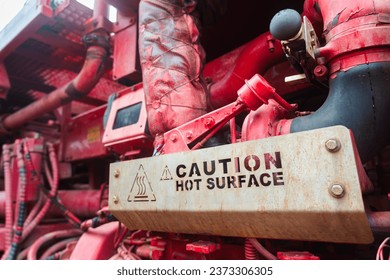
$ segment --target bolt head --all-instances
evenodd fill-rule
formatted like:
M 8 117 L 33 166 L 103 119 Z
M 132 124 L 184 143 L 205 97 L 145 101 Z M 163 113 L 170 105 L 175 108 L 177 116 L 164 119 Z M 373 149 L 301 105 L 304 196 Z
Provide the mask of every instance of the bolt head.
M 112 201 L 115 203 L 113 204 L 118 204 L 119 203 L 119 199 L 115 194 L 112 198 Z
M 117 168 L 116 171 L 115 169 L 113 174 L 115 178 L 118 178 L 120 176 L 120 172 Z
M 341 146 L 341 144 L 339 140 L 337 139 L 330 139 L 325 142 L 325 146 L 328 151 L 334 153 L 340 150 Z
M 205 128 L 209 128 L 213 126 L 215 124 L 215 120 L 213 118 L 209 117 L 205 119 L 204 122 Z
M 192 132 L 187 132 L 186 135 L 187 140 L 188 139 L 192 139 L 193 136 Z
M 172 142 L 176 142 L 177 140 L 177 135 L 176 134 L 172 134 L 170 137 L 170 139 Z
M 339 184 L 333 184 L 330 188 L 329 190 L 331 195 L 336 198 L 340 198 L 344 196 L 345 192 L 345 190 L 343 186 Z

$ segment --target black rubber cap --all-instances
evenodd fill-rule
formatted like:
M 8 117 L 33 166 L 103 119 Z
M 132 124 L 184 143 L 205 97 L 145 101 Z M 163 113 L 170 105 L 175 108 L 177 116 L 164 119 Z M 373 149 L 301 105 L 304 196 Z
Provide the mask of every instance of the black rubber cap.
M 294 37 L 298 33 L 300 29 L 302 24 L 302 20 L 300 14 L 296 11 L 292 9 L 286 9 L 277 13 L 272 19 L 270 23 L 270 32 L 275 39 L 282 40 L 288 40 Z

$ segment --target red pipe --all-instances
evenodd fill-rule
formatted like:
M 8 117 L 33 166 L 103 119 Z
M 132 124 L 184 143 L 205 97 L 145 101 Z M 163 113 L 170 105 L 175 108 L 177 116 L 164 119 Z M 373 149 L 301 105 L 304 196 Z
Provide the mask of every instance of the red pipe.
M 305 15 L 316 24 L 322 21 L 324 30 L 323 31 L 326 41 L 326 45 L 316 51 L 316 56 L 325 58 L 330 65 L 330 74 L 340 71 L 346 71 L 355 66 L 364 64 L 377 62 L 390 61 L 390 55 L 388 49 L 390 44 L 389 25 L 386 16 L 390 14 L 390 6 L 387 0 L 377 0 L 373 1 L 359 0 L 334 1 L 324 0 L 306 0 L 303 14 Z
M 82 69 L 75 79 L 67 84 L 55 90 L 54 91 L 24 108 L 4 118 L 0 126 L 6 131 L 18 128 L 27 122 L 33 120 L 38 117 L 74 100 L 87 96 L 99 81 L 104 72 L 104 63 L 108 55 L 109 41 L 109 36 L 104 32 L 94 32 L 85 37 L 85 40 L 89 46 L 87 50 L 86 58 Z
M 390 211 L 385 211 L 387 212 L 371 212 L 367 213 L 369 223 L 371 227 L 374 232 L 390 232 Z
M 312 23 L 323 23 L 324 29 L 328 32 L 336 26 L 336 25 L 347 22 L 354 18 L 362 17 L 374 14 L 389 14 L 390 8 L 388 0 L 376 0 L 372 1 L 362 0 L 346 0 L 342 1 L 338 0 L 305 0 L 303 15 L 307 16 Z
M 58 197 L 61 202 L 69 211 L 73 213 L 79 217 L 88 218 L 94 217 L 101 207 L 100 206 L 100 190 L 60 190 L 58 193 Z M 56 207 L 52 206 L 49 211 L 46 215 L 46 218 L 58 218 L 63 216 L 60 210 Z M 4 191 L 0 191 L 0 217 L 4 217 L 5 213 L 5 207 L 6 195 Z
M 323 59 L 330 71 L 330 90 L 328 98 L 321 108 L 311 115 L 277 122 L 279 118 L 275 118 L 275 122 L 268 126 L 277 127 L 277 135 L 282 134 L 307 130 L 335 125 L 344 125 L 353 131 L 361 157 L 363 162 L 388 142 L 384 132 L 388 124 L 385 115 L 388 101 L 385 89 L 388 82 L 384 79 L 380 82 L 378 74 L 387 75 L 388 64 L 383 64 L 390 62 L 390 26 L 386 17 L 390 12 L 390 7 L 387 0 L 368 1 L 364 0 L 306 0 L 303 13 L 316 23 L 323 21 L 326 44 L 314 52 L 316 56 Z M 358 86 L 354 82 L 350 82 L 353 74 L 365 79 L 366 83 Z M 354 87 L 352 96 L 344 94 L 345 90 L 339 89 L 347 86 Z M 247 128 L 254 131 L 259 129 L 254 122 L 250 122 L 254 124 Z M 352 110 L 340 110 L 346 103 Z M 375 143 L 376 148 L 372 149 L 371 143 Z M 350 114 L 354 110 L 359 114 Z M 359 78 L 360 83 L 364 80 Z
M 109 14 L 109 8 L 106 2 L 107 1 L 101 0 L 96 0 L 94 1 L 93 14 L 93 18 L 97 19 L 98 18 L 102 16 L 108 18 Z
M 97 190 L 66 190 L 58 192 L 59 201 L 72 213 L 78 217 L 89 218 L 94 217 L 101 207 L 100 206 L 100 197 L 101 193 Z M 61 216 L 61 214 L 57 207 L 52 206 L 48 214 L 50 216 Z
M 212 107 L 217 108 L 224 106 L 233 102 L 237 99 L 237 92 L 245 83 L 245 79 L 249 79 L 256 74 L 264 74 L 268 69 L 277 64 L 286 60 L 286 56 L 282 49 L 280 42 L 273 40 L 271 35 L 267 32 L 259 36 L 239 49 L 239 54 L 235 57 L 223 56 L 207 64 L 204 72 L 205 76 L 209 76 L 212 80 L 218 77 L 224 77 L 216 81 L 217 82 L 210 87 L 210 100 Z M 220 71 L 224 71 L 224 75 L 221 75 Z M 237 52 L 237 49 L 232 52 L 235 56 L 233 52 Z M 226 57 L 228 60 L 224 61 Z

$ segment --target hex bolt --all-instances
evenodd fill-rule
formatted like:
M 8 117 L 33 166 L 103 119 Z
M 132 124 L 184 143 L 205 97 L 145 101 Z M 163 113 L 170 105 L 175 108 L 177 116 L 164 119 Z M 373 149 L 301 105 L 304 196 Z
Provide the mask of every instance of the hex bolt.
M 118 204 L 119 203 L 119 199 L 115 194 L 112 198 L 112 201 L 115 203 L 113 204 Z
M 193 135 L 193 133 L 192 132 L 188 132 L 186 133 L 186 137 L 188 140 L 192 139 Z
M 334 197 L 336 198 L 340 198 L 344 196 L 345 192 L 345 190 L 343 186 L 339 184 L 333 184 L 329 189 L 330 194 Z
M 334 153 L 340 150 L 341 146 L 341 144 L 339 140 L 337 139 L 330 139 L 326 141 L 325 146 L 328 151 Z
M 113 174 L 115 178 L 118 178 L 120 176 L 120 172 L 119 169 L 115 169 Z
M 204 124 L 205 128 L 210 128 L 215 124 L 215 120 L 213 118 L 209 117 L 204 120 Z
M 175 143 L 177 140 L 177 135 L 176 134 L 172 134 L 170 137 L 170 140 Z

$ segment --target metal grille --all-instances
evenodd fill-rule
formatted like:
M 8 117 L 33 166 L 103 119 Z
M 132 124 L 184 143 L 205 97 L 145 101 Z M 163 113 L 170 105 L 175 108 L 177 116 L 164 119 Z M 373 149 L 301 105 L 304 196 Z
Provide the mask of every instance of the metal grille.
M 71 0 L 69 5 L 65 9 L 61 11 L 53 18 L 41 17 L 38 26 L 32 24 L 27 22 L 21 34 L 24 39 L 20 42 L 11 41 L 9 45 L 18 44 L 11 47 L 13 51 L 5 58 L 4 62 L 10 77 L 11 85 L 11 89 L 8 94 L 8 98 L 12 106 L 21 107 L 38 98 L 67 83 L 76 77 L 81 68 L 84 61 L 85 53 L 85 48 L 81 42 L 81 38 L 85 31 L 85 22 L 92 17 L 92 11 L 75 0 Z M 111 81 L 109 76 L 101 80 L 89 96 L 89 104 L 92 98 L 98 101 L 105 102 L 110 94 L 124 88 L 124 86 Z M 82 112 L 93 107 L 89 105 L 78 102 L 73 102 L 74 113 Z M 36 31 L 31 32 L 32 29 Z

